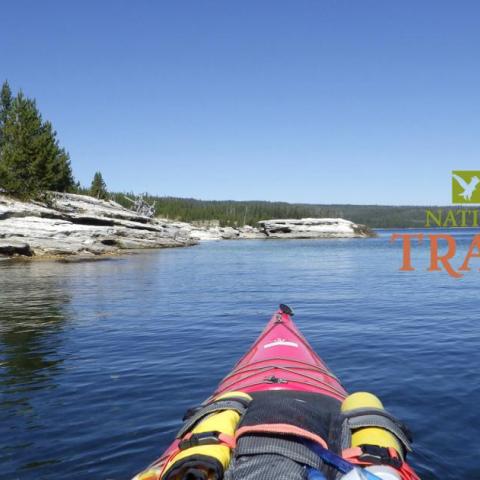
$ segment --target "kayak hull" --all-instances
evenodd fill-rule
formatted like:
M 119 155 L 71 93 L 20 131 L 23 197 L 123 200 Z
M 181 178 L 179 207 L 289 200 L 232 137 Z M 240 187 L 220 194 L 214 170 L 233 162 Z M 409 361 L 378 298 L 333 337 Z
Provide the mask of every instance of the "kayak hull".
M 273 316 L 261 334 L 246 354 L 240 359 L 231 372 L 221 382 L 211 398 L 215 397 L 228 391 L 239 390 L 248 393 L 267 390 L 293 390 L 317 393 L 333 397 L 341 401 L 346 397 L 347 393 L 335 375 L 330 371 L 325 363 L 314 351 L 308 342 L 297 328 L 289 314 L 279 310 Z

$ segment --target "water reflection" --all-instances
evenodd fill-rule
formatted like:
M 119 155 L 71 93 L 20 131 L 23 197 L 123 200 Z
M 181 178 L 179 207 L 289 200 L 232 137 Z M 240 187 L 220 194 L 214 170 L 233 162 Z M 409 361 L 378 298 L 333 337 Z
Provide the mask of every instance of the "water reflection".
M 30 416 L 35 416 L 35 410 L 28 404 L 29 391 L 54 387 L 53 378 L 61 367 L 63 360 L 58 354 L 62 341 L 61 332 L 65 323 L 64 308 L 70 301 L 70 297 L 61 287 L 61 279 L 49 273 L 48 265 L 38 265 L 23 263 L 14 266 L 1 263 L 0 268 L 0 382 L 3 394 L 0 400 L 0 408 L 8 406 L 10 415 L 13 409 L 21 411 L 24 416 L 27 411 Z

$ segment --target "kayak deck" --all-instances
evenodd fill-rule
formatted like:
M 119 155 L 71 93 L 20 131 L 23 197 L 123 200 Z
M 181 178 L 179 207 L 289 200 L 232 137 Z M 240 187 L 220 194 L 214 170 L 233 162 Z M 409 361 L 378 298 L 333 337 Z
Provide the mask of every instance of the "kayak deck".
M 333 397 L 341 401 L 346 397 L 347 393 L 337 378 L 315 352 L 294 324 L 290 314 L 281 309 L 274 314 L 264 330 L 243 358 L 237 363 L 232 371 L 223 379 L 211 398 L 232 390 L 240 390 L 248 393 L 267 390 L 293 390 L 317 393 Z

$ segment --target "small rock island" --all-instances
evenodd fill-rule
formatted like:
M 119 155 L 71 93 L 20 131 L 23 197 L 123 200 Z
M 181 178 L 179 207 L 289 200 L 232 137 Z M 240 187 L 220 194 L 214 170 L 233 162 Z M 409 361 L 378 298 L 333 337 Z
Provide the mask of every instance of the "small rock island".
M 261 231 L 269 238 L 294 238 L 298 239 L 315 238 L 363 238 L 373 236 L 373 232 L 365 225 L 356 224 L 348 220 L 340 218 L 305 218 L 301 219 L 280 219 L 266 220 L 258 222 Z

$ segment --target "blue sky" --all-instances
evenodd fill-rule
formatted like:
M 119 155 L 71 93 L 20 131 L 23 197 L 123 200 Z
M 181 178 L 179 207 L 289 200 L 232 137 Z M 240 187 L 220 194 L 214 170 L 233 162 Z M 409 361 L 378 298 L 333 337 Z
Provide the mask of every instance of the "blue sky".
M 86 1 L 17 0 L 3 4 L 0 31 L 0 79 L 36 98 L 43 115 L 53 122 L 62 144 L 70 153 L 75 176 L 86 186 L 97 169 L 101 170 L 110 189 L 209 199 L 257 199 L 315 203 L 450 204 L 451 169 L 480 169 L 480 4 L 475 1 L 296 0 Z

